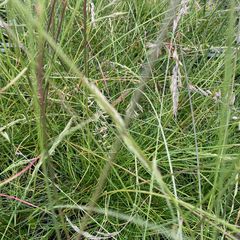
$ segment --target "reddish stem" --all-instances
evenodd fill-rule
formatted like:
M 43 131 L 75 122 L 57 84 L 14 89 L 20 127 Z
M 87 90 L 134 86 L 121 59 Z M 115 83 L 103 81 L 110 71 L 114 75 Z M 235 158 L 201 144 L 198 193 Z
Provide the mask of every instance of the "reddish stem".
M 15 200 L 24 204 L 31 207 L 37 208 L 39 207 L 35 205 L 19 198 L 18 197 L 5 194 L 0 193 L 0 197 L 4 197 L 8 199 Z
M 34 163 L 40 159 L 39 155 L 38 157 L 36 157 L 30 160 L 32 161 L 23 169 L 19 172 L 10 177 L 5 180 L 4 179 L 1 183 L 0 181 L 0 185 L 2 185 L 10 182 L 20 176 L 31 168 L 34 164 Z

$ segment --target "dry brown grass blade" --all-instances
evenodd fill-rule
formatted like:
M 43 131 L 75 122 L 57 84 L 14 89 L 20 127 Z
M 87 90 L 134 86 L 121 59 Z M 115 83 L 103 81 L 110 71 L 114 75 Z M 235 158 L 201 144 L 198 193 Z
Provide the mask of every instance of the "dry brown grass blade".
M 50 32 L 48 31 L 52 30 L 54 23 L 53 25 L 54 20 L 55 10 L 57 0 L 51 0 L 50 7 L 49 19 L 47 28 L 47 32 Z
M 173 69 L 173 73 L 172 76 L 170 89 L 171 89 L 173 105 L 173 114 L 176 118 L 177 116 L 178 109 L 179 97 L 179 93 L 178 84 L 181 78 L 181 76 L 179 72 L 179 68 L 178 64 L 176 64 Z
M 66 11 L 68 1 L 66 0 L 62 0 L 62 9 L 60 17 L 59 24 L 57 29 L 56 38 L 55 36 L 55 41 L 58 42 L 58 39 L 60 35 L 63 23 L 64 18 Z
M 176 118 L 177 116 L 179 101 L 179 89 L 182 85 L 181 80 L 181 74 L 180 70 L 181 62 L 179 61 L 179 57 L 177 51 L 177 45 L 172 43 L 176 42 L 174 40 L 175 34 L 179 25 L 179 23 L 181 19 L 187 12 L 188 8 L 189 0 L 182 0 L 180 5 L 180 9 L 177 16 L 175 18 L 173 22 L 173 37 L 170 44 L 169 53 L 172 57 L 175 62 L 175 65 L 172 72 L 171 85 L 170 90 L 171 88 L 173 107 L 173 114 Z M 172 46 L 175 45 L 174 47 Z

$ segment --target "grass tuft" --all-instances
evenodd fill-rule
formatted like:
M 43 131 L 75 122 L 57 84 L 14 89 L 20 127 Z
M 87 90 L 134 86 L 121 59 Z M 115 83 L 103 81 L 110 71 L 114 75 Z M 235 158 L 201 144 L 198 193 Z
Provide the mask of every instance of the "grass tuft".
M 219 1 L 155 0 L 113 0 L 79 1 L 67 0 L 36 1 L 8 0 L 0 3 L 0 189 L 0 239 L 179 239 L 239 239 L 240 229 L 239 173 L 240 169 L 239 152 L 239 128 L 240 124 L 239 97 L 239 2 L 231 0 L 225 4 Z

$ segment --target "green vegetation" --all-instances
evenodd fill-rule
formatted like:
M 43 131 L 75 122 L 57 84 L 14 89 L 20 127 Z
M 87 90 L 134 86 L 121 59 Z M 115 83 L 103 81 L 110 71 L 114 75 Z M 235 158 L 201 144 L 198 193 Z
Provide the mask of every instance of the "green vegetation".
M 240 33 L 238 1 L 231 0 L 224 4 L 220 1 L 164 0 L 91 0 L 66 0 L 36 1 L 7 0 L 0 3 L 0 38 L 2 43 L 0 57 L 0 240 L 20 239 L 110 239 L 240 239 L 240 204 L 239 187 L 240 153 L 239 149 L 240 123 L 239 95 L 240 91 L 239 46 Z

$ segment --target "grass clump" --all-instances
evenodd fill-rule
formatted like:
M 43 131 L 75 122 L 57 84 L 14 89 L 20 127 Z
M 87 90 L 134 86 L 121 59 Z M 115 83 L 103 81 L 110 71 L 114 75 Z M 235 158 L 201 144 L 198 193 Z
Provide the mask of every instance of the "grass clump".
M 238 9 L 235 0 L 225 7 L 213 0 L 211 4 L 203 1 L 116 1 L 99 0 L 95 1 L 29 1 L 10 0 L 0 3 L 1 28 L 0 35 L 1 39 L 0 106 L 1 115 L 0 120 L 0 189 L 0 235 L 1 239 L 193 239 L 239 239 L 239 230 L 239 124 L 238 41 Z

